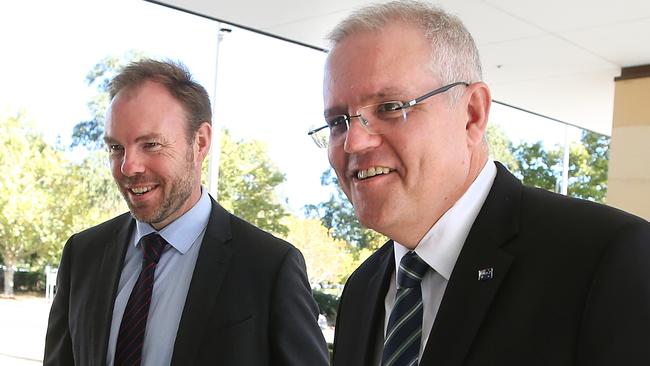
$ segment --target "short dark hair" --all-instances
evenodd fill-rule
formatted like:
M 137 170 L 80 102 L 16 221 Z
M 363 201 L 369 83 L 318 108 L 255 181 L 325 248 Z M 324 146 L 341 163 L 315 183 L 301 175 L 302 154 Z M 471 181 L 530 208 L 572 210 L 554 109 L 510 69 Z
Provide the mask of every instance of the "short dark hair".
M 108 88 L 111 101 L 121 90 L 135 88 L 147 81 L 152 81 L 162 84 L 183 107 L 187 122 L 187 140 L 192 140 L 195 133 L 203 122 L 211 124 L 212 112 L 208 94 L 204 87 L 194 80 L 186 66 L 180 62 L 176 62 L 169 60 L 160 61 L 151 59 L 145 59 L 132 62 L 122 69 L 110 82 Z

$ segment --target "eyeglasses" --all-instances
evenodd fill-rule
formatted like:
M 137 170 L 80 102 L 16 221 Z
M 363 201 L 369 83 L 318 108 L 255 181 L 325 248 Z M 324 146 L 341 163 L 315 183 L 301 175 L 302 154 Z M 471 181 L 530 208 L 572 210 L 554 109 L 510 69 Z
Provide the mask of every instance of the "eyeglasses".
M 469 82 L 454 82 L 429 92 L 417 98 L 407 101 L 389 101 L 365 106 L 358 109 L 356 115 L 343 114 L 326 117 L 326 125 L 311 130 L 307 133 L 311 137 L 318 147 L 325 148 L 329 146 L 337 146 L 344 143 L 352 118 L 359 118 L 361 124 L 368 134 L 384 134 L 391 128 L 399 123 L 407 120 L 407 115 L 410 108 L 435 95 L 443 93 L 456 86 L 460 85 L 469 86 Z

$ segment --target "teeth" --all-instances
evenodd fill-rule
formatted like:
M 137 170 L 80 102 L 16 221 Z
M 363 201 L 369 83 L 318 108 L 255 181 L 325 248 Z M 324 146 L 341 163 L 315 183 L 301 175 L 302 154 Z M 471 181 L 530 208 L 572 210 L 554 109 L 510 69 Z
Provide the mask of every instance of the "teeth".
M 151 190 L 154 187 L 134 187 L 136 188 L 131 188 L 131 191 L 136 194 L 142 194 L 147 192 Z
M 359 170 L 357 173 L 357 178 L 361 180 L 381 174 L 387 174 L 391 172 L 390 168 L 384 167 L 371 167 L 366 170 Z

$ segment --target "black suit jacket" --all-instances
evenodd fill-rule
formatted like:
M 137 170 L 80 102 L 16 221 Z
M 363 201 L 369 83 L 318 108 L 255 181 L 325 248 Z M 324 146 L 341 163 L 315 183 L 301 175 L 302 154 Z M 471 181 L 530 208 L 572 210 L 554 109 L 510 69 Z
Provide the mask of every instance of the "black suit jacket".
M 497 176 L 489 194 L 469 233 L 453 271 L 431 331 L 420 365 L 450 366 L 463 365 L 586 365 L 650 365 L 650 225 L 647 221 L 612 208 L 524 186 L 497 162 Z M 383 333 L 384 300 L 394 268 L 393 243 L 389 241 L 358 268 L 349 279 L 343 292 L 338 314 L 334 347 L 334 366 L 372 365 L 381 348 L 377 341 Z M 478 269 L 494 268 L 494 277 L 490 280 L 478 281 Z
M 211 214 L 196 264 L 178 329 L 171 365 L 229 365 L 237 366 L 254 365 L 324 365 L 328 364 L 327 347 L 317 323 L 318 312 L 307 278 L 303 257 L 295 247 L 233 216 L 212 200 Z M 72 236 L 65 246 L 57 278 L 57 291 L 52 305 L 47 332 L 44 365 L 105 365 L 114 302 L 128 242 L 135 223 L 129 213 Z

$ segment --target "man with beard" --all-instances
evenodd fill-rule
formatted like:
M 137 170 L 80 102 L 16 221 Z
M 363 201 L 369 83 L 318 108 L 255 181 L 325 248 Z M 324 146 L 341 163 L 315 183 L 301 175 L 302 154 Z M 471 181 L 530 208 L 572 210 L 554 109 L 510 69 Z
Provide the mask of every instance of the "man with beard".
M 128 65 L 109 85 L 111 102 L 106 116 L 105 137 L 113 177 L 131 211 L 72 236 L 64 248 L 57 280 L 57 291 L 52 305 L 47 332 L 44 365 L 327 365 L 327 346 L 317 324 L 318 310 L 311 294 L 302 254 L 291 245 L 226 212 L 200 184 L 202 162 L 208 153 L 211 142 L 211 109 L 207 93 L 181 64 L 144 60 Z
M 333 361 L 335 366 L 463 365 L 650 365 L 650 226 L 647 221 L 612 208 L 524 186 L 500 164 L 490 160 L 485 135 L 491 98 L 488 86 L 482 80 L 478 53 L 471 35 L 457 18 L 424 3 L 401 1 L 363 8 L 342 21 L 329 36 L 332 46 L 326 62 L 324 84 L 325 126 L 310 132 L 317 144 L 327 145 L 330 162 L 361 223 L 391 239 L 364 262 L 347 281 L 340 302 L 336 328 Z

